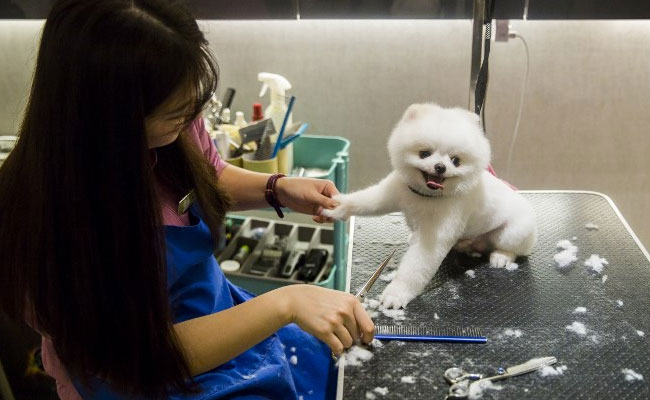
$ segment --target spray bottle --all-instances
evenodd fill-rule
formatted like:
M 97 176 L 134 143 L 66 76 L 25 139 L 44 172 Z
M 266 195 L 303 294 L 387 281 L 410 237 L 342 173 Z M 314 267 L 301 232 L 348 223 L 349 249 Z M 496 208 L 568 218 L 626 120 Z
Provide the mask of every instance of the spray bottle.
M 286 90 L 291 89 L 291 85 L 287 79 L 280 75 L 263 72 L 258 74 L 258 80 L 263 83 L 260 93 L 260 97 L 264 96 L 267 90 L 270 89 L 270 103 L 263 114 L 267 118 L 271 118 L 278 133 L 281 129 L 287 110 L 287 105 L 285 100 Z M 280 172 L 288 175 L 293 168 L 293 145 L 291 143 L 278 153 L 278 167 Z M 292 119 L 290 115 L 286 125 L 287 128 L 292 125 Z M 272 142 L 277 141 L 277 133 L 271 137 Z

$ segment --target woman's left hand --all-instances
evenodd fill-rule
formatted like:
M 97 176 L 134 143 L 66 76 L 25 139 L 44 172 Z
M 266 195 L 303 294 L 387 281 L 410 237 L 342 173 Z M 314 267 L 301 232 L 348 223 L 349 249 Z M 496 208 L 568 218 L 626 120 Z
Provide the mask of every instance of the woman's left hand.
M 322 209 L 334 209 L 339 204 L 331 198 L 340 193 L 332 181 L 326 180 L 310 178 L 292 177 L 278 179 L 276 186 L 276 191 L 279 201 L 283 206 L 288 207 L 295 211 L 313 215 L 313 220 L 318 223 L 329 222 L 334 221 L 319 214 Z

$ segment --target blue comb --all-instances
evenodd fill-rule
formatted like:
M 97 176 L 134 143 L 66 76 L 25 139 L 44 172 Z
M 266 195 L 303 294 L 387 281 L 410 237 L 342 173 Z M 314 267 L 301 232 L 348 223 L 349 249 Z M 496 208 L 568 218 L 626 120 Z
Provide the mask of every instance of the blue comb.
M 471 328 L 469 329 L 451 328 L 443 329 L 434 329 L 427 327 L 406 326 L 384 325 L 377 325 L 375 328 L 375 333 L 374 337 L 379 340 L 392 340 L 407 341 L 430 342 L 465 343 L 487 343 L 487 337 L 483 336 L 479 330 Z
M 287 137 L 283 140 L 282 141 L 279 148 L 283 149 L 289 144 L 293 142 L 293 141 L 297 139 L 305 132 L 309 125 L 308 123 L 302 123 L 296 131 L 295 133 Z

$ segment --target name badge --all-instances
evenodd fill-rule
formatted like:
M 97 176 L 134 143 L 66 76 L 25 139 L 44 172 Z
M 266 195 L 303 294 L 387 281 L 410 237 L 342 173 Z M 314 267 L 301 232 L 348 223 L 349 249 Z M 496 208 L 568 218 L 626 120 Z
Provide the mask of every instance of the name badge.
M 185 214 L 189 209 L 196 199 L 196 195 L 194 190 L 192 190 L 180 200 L 178 204 L 177 214 L 180 215 Z

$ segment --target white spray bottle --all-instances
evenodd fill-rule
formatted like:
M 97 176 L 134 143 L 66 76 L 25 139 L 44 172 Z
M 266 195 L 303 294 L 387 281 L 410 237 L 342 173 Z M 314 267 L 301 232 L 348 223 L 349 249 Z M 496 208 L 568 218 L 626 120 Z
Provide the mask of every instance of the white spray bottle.
M 291 85 L 287 79 L 280 75 L 271 73 L 262 72 L 258 74 L 258 80 L 263 83 L 259 96 L 261 97 L 265 95 L 267 89 L 270 89 L 270 105 L 265 109 L 264 114 L 265 118 L 272 118 L 275 128 L 277 133 L 280 131 L 287 109 L 286 99 L 285 101 L 286 90 L 291 89 Z M 291 126 L 291 116 L 287 122 L 287 126 Z M 274 140 L 277 138 L 273 137 L 271 138 Z
M 263 83 L 259 96 L 264 96 L 267 90 L 270 89 L 270 103 L 264 112 L 264 117 L 272 119 L 276 132 L 280 131 L 287 111 L 286 96 L 286 90 L 292 89 L 289 81 L 281 75 L 264 72 L 258 73 L 258 80 Z M 278 155 L 278 162 L 279 172 L 289 175 L 293 167 L 293 145 L 289 144 L 286 148 L 280 151 Z M 292 124 L 292 119 L 290 114 L 286 125 L 285 130 L 289 128 Z M 272 142 L 276 143 L 278 136 L 277 132 L 271 138 Z

